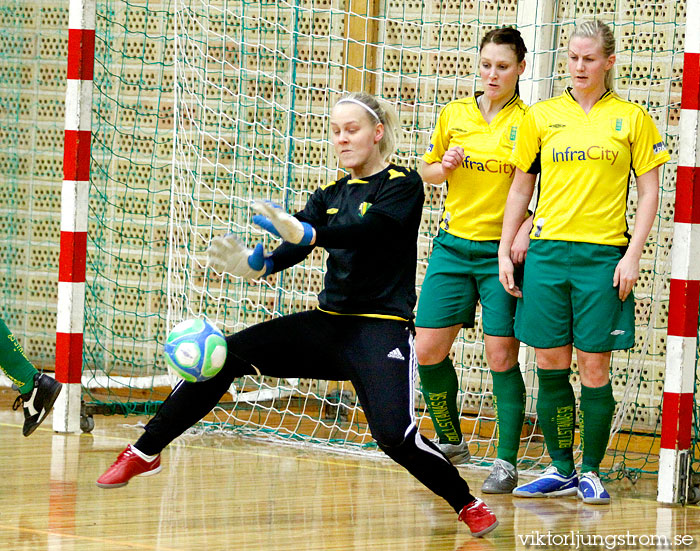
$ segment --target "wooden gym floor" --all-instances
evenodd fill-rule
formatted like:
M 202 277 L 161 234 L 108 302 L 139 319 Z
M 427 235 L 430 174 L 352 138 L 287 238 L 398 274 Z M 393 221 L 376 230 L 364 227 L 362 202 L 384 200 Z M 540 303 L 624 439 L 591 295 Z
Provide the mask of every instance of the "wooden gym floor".
M 633 486 L 625 480 L 608 485 L 614 501 L 607 506 L 585 506 L 573 498 L 527 500 L 506 496 L 485 496 L 500 521 L 500 528 L 484 539 L 475 539 L 446 504 L 417 483 L 402 469 L 388 460 L 332 454 L 243 438 L 216 435 L 187 436 L 178 440 L 163 453 L 163 472 L 152 477 L 137 478 L 124 488 L 103 491 L 94 484 L 97 477 L 110 465 L 125 445 L 139 437 L 141 417 L 95 417 L 96 427 L 91 434 L 61 435 L 52 432 L 50 419 L 29 438 L 21 436 L 21 415 L 3 406 L 0 416 L 0 551 L 44 551 L 124 550 L 339 551 L 385 550 L 396 551 L 450 551 L 553 548 L 576 549 L 575 537 L 599 536 L 601 545 L 587 549 L 657 549 L 660 536 L 668 536 L 672 549 L 695 549 L 700 535 L 700 507 L 667 507 L 656 504 L 654 480 L 640 480 Z M 487 471 L 462 466 L 460 473 L 477 491 Z

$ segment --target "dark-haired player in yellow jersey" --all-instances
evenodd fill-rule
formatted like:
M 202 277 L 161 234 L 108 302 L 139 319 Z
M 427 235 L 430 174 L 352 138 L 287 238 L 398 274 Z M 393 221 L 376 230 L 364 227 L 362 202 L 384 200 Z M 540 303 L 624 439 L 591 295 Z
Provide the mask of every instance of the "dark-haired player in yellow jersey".
M 519 167 L 507 201 L 499 259 L 502 284 L 509 292 L 522 298 L 517 307 L 515 330 L 517 338 L 536 348 L 539 384 L 537 412 L 552 464 L 539 479 L 514 489 L 514 495 L 524 497 L 577 495 L 586 503 L 609 503 L 610 497 L 597 474 L 606 449 L 615 405 L 609 375 L 611 350 L 630 349 L 634 344 L 634 299 L 631 293 L 639 274 L 639 259 L 655 217 L 658 203 L 658 167 L 670 158 L 651 117 L 643 107 L 621 99 L 612 91 L 615 41 L 610 28 L 599 20 L 578 25 L 569 41 L 569 68 L 573 85 L 560 96 L 532 106 L 523 120 L 511 161 Z M 541 162 L 539 193 L 521 292 L 514 281 L 509 248 L 533 192 L 533 177 L 524 172 L 538 155 Z M 580 400 L 580 430 L 583 452 L 580 479 L 574 469 L 573 440 L 576 416 L 574 392 L 569 380 L 572 347 L 576 348 L 582 386 Z M 638 196 L 633 235 L 628 234 L 626 211 L 631 169 L 635 175 Z
M 512 28 L 499 28 L 486 33 L 480 45 L 479 69 L 484 90 L 473 97 L 452 101 L 442 109 L 427 152 L 423 156 L 422 174 L 426 182 L 437 184 L 447 181 L 447 195 L 440 225 L 421 292 L 416 321 L 417 330 L 416 347 L 422 391 L 437 434 L 439 447 L 456 465 L 469 460 L 468 444 L 461 432 L 457 407 L 458 381 L 449 353 L 454 340 L 462 327 L 473 327 L 477 302 L 481 303 L 486 358 L 492 372 L 494 401 L 496 405 L 499 438 L 496 459 L 491 473 L 482 486 L 485 493 L 509 493 L 517 484 L 516 464 L 525 407 L 525 387 L 518 363 L 519 342 L 514 338 L 513 327 L 516 299 L 504 291 L 498 277 L 498 249 L 505 203 L 515 170 L 509 159 L 526 107 L 518 95 L 518 80 L 525 68 L 526 47 L 519 32 Z M 527 249 L 527 227 L 515 249 L 520 261 Z

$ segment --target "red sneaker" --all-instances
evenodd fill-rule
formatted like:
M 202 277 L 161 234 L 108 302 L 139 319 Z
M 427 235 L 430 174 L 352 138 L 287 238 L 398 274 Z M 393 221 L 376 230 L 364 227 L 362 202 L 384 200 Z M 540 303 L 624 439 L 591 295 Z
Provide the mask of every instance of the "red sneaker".
M 105 489 L 122 487 L 128 484 L 129 480 L 135 476 L 148 476 L 156 474 L 162 470 L 160 453 L 152 461 L 148 462 L 137 455 L 133 450 L 132 446 L 128 445 L 125 450 L 121 453 L 111 467 L 105 471 L 97 481 L 97 486 Z
M 484 502 L 477 497 L 472 503 L 464 507 L 460 513 L 458 519 L 466 524 L 474 537 L 480 537 L 486 535 L 497 527 L 499 523 L 495 516 Z

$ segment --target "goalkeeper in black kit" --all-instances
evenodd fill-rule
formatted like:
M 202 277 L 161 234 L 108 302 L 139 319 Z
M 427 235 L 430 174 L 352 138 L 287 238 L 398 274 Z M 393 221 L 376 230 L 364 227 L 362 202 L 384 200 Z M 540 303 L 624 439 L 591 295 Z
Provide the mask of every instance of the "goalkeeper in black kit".
M 378 447 L 454 508 L 474 536 L 483 536 L 499 524 L 484 502 L 471 494 L 468 485 L 435 445 L 419 434 L 415 420 L 414 406 L 416 362 L 413 341 L 413 310 L 416 302 L 415 283 L 418 232 L 424 199 L 423 183 L 417 172 L 387 162 L 395 149 L 398 121 L 394 111 L 367 94 L 349 94 L 338 100 L 331 113 L 331 139 L 341 166 L 350 174 L 322 186 L 312 194 L 303 210 L 293 217 L 269 202 L 254 202 L 254 223 L 284 240 L 282 244 L 268 255 L 260 244 L 249 250 L 232 235 L 214 238 L 209 251 L 209 264 L 215 271 L 254 280 L 302 262 L 317 245 L 328 250 L 327 270 L 318 308 L 266 321 L 227 337 L 228 355 L 223 369 L 213 378 L 199 383 L 181 382 L 167 398 L 135 444 L 129 445 L 96 483 L 103 488 L 124 487 L 133 476 L 156 474 L 161 468 L 161 450 L 215 407 L 234 379 L 248 374 L 351 381 Z

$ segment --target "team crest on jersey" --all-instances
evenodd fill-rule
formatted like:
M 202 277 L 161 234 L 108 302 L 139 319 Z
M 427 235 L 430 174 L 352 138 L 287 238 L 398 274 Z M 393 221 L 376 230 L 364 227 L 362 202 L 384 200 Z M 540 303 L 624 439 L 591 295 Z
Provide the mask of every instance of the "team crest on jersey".
M 614 131 L 619 132 L 623 130 L 624 124 L 624 119 L 622 118 L 611 118 L 610 120 L 611 126 Z
M 373 204 L 368 202 L 364 202 L 359 205 L 359 213 L 361 217 L 363 216 L 372 205 Z

